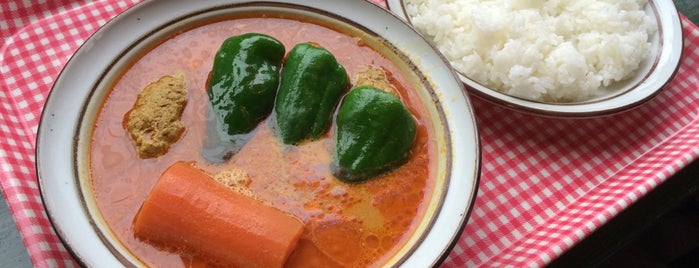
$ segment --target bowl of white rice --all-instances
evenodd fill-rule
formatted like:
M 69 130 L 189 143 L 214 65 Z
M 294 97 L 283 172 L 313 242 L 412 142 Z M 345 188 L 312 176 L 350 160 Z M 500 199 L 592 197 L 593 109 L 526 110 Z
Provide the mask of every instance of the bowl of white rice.
M 636 107 L 657 95 L 674 76 L 678 69 L 683 47 L 683 39 L 680 18 L 672 0 L 487 0 L 387 0 L 389 9 L 407 21 L 419 32 L 432 42 L 448 60 L 470 92 L 477 96 L 517 110 L 550 116 L 571 117 L 586 117 L 613 114 Z

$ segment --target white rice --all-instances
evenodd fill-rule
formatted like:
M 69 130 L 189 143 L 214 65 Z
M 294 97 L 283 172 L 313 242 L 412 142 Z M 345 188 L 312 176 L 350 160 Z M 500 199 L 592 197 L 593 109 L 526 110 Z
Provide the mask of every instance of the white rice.
M 483 85 L 516 97 L 545 102 L 572 102 L 586 100 L 594 96 L 602 88 L 631 77 L 650 52 L 650 38 L 657 30 L 655 20 L 644 11 L 647 0 L 467 0 L 405 0 L 406 10 L 415 28 L 432 40 L 459 72 Z

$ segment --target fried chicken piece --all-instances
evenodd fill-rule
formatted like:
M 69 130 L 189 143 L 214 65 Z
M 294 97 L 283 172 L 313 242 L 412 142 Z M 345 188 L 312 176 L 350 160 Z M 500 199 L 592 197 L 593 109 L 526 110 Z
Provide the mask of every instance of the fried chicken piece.
M 158 81 L 147 85 L 138 96 L 133 108 L 126 113 L 123 120 L 123 126 L 129 134 L 131 138 L 135 143 L 138 154 L 140 158 L 151 158 L 161 156 L 168 152 L 171 145 L 180 139 L 185 129 L 184 125 L 181 121 L 181 116 L 187 101 L 187 89 L 185 84 L 184 77 L 181 75 L 176 77 L 170 76 L 161 77 Z
M 386 73 L 382 69 L 374 68 L 369 64 L 366 69 L 358 73 L 355 77 L 353 83 L 353 87 L 368 85 L 392 94 L 398 96 L 397 90 L 393 87 L 388 78 Z
M 213 176 L 213 179 L 220 183 L 237 192 L 241 194 L 245 195 L 249 197 L 253 197 L 254 195 L 248 187 L 251 182 L 251 180 L 247 172 L 241 169 L 233 168 L 231 169 L 225 170 L 218 173 Z

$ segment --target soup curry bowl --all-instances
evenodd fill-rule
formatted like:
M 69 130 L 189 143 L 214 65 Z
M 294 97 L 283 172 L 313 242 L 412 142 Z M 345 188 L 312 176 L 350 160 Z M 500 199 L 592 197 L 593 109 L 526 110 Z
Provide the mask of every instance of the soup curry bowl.
M 223 187 L 230 186 L 238 193 L 300 222 L 301 230 L 283 256 L 284 267 L 340 266 L 353 267 L 402 266 L 435 266 L 446 257 L 466 224 L 476 192 L 480 170 L 480 146 L 473 112 L 462 85 L 442 56 L 426 41 L 401 20 L 369 2 L 336 0 L 313 3 L 298 1 L 244 1 L 150 1 L 139 4 L 116 17 L 95 33 L 73 56 L 55 82 L 43 112 L 37 140 L 37 172 L 42 197 L 49 216 L 60 238 L 79 262 L 87 266 L 183 267 L 209 263 L 199 246 L 162 245 L 135 234 L 135 220 L 166 171 L 176 163 L 185 163 Z M 292 48 L 302 43 L 327 50 L 346 71 L 348 85 L 335 106 L 331 106 L 327 129 L 317 137 L 289 144 L 280 141 L 277 123 L 281 118 L 277 112 L 267 112 L 248 132 L 237 135 L 236 148 L 213 161 L 206 151 L 214 118 L 209 87 L 214 75 L 214 62 L 225 39 L 252 33 L 271 37 L 285 47 L 282 72 L 290 65 Z M 357 181 L 339 179 L 333 165 L 338 154 L 339 116 L 349 93 L 368 70 L 376 71 L 410 115 L 415 134 L 406 158 L 392 167 Z M 154 112 L 158 116 L 176 116 L 182 129 L 156 157 L 139 154 L 136 140 L 127 127 L 127 121 L 146 88 L 165 77 L 179 79 L 184 95 L 179 112 Z M 216 224 L 189 225 L 178 223 L 203 221 L 176 203 L 161 204 L 177 216 L 160 222 L 195 240 L 200 236 L 231 237 L 223 243 L 236 243 L 238 239 L 264 250 L 266 241 L 247 238 L 244 231 L 217 230 Z M 192 204 L 208 198 L 207 194 L 197 189 L 185 189 Z M 198 243 L 202 247 L 231 246 L 211 240 Z M 284 228 L 280 223 L 262 223 L 276 232 Z M 219 204 L 205 204 L 203 211 L 214 211 Z M 254 106 L 264 100 L 253 98 L 246 101 Z M 275 109 L 284 101 L 278 92 Z M 227 248 L 234 255 L 241 249 Z M 377 120 L 369 115 L 364 121 Z

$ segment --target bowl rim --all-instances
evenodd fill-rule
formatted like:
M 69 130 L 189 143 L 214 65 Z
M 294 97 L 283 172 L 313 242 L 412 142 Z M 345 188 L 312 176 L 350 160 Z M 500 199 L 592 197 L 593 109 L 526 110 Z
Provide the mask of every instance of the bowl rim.
M 333 4 L 338 5 L 330 11 L 322 10 L 348 20 L 341 11 L 354 8 L 360 5 L 364 9 L 373 8 L 371 13 L 381 12 L 382 20 L 389 20 L 392 27 L 401 27 L 413 31 L 410 27 L 392 13 L 372 3 L 364 1 L 359 2 L 337 0 L 325 1 L 321 4 L 311 4 L 298 0 L 277 0 L 264 2 L 240 0 L 233 1 L 225 0 L 194 2 L 181 0 L 177 1 L 148 1 L 137 4 L 109 21 L 86 40 L 71 57 L 59 74 L 49 94 L 40 119 L 36 142 L 36 164 L 37 178 L 43 204 L 53 228 L 70 253 L 83 265 L 123 265 L 121 256 L 105 246 L 107 250 L 94 245 L 107 243 L 103 238 L 81 197 L 78 203 L 72 202 L 64 208 L 63 198 L 74 198 L 81 195 L 79 177 L 81 177 L 77 154 L 81 120 L 90 95 L 95 94 L 91 90 L 101 81 L 97 77 L 103 75 L 109 67 L 104 70 L 84 65 L 85 61 L 95 61 L 106 66 L 115 62 L 112 58 L 121 56 L 123 52 L 97 58 L 101 42 L 115 41 L 110 31 L 135 31 L 134 36 L 151 31 L 149 27 L 133 30 L 137 16 L 141 16 L 141 10 L 151 8 L 163 8 L 171 12 L 169 18 L 180 18 L 194 12 L 205 12 L 213 7 L 229 7 L 239 4 L 268 3 L 316 8 L 320 5 L 325 8 Z M 440 95 L 440 100 L 445 100 L 449 97 L 462 100 L 451 103 L 445 121 L 454 148 L 453 161 L 463 160 L 474 164 L 468 169 L 461 165 L 451 165 L 458 171 L 451 176 L 464 176 L 472 180 L 452 180 L 460 183 L 457 188 L 466 192 L 446 191 L 443 203 L 448 200 L 462 201 L 456 212 L 446 210 L 446 206 L 441 206 L 439 211 L 435 212 L 435 225 L 446 215 L 451 212 L 446 223 L 454 230 L 450 237 L 442 238 L 447 240 L 440 252 L 426 249 L 407 259 L 403 264 L 424 264 L 435 265 L 443 261 L 457 241 L 470 215 L 476 195 L 480 174 L 481 148 L 472 107 L 459 80 L 444 58 L 424 39 L 420 42 L 411 41 L 399 44 L 398 48 L 406 55 L 416 55 L 404 49 L 417 46 L 424 53 L 431 49 L 437 62 L 430 66 L 444 82 L 436 81 L 444 86 L 451 86 L 457 89 Z M 67 109 L 59 104 L 66 99 L 83 104 Z M 167 19 L 162 18 L 158 21 L 148 22 L 155 29 L 167 23 Z M 375 31 L 390 31 L 383 25 L 367 25 Z M 86 88 L 71 90 L 65 89 L 90 83 Z M 132 45 L 119 44 L 121 51 L 128 50 Z M 424 233 L 425 239 L 431 234 L 435 236 L 435 232 L 429 230 Z M 197 7 L 184 12 L 177 7 Z M 66 227 L 77 222 L 80 229 Z M 57 178 L 58 174 L 71 175 Z M 56 145 L 55 140 L 65 141 Z M 468 116 L 453 116 L 461 113 Z M 398 42 L 395 36 L 391 42 Z
M 651 59 L 651 71 L 633 86 L 610 96 L 585 101 L 569 103 L 549 103 L 534 101 L 512 96 L 486 87 L 456 71 L 459 77 L 471 94 L 492 103 L 517 111 L 535 115 L 560 118 L 586 118 L 611 115 L 623 112 L 637 107 L 649 101 L 661 93 L 663 89 L 667 87 L 679 71 L 682 56 L 684 52 L 683 46 L 684 36 L 680 14 L 672 0 L 651 0 L 648 7 L 654 14 L 658 27 L 656 32 L 658 36 L 658 52 L 655 59 Z M 412 25 L 406 11 L 404 0 L 386 0 L 387 8 Z M 431 38 L 425 38 L 432 42 Z

